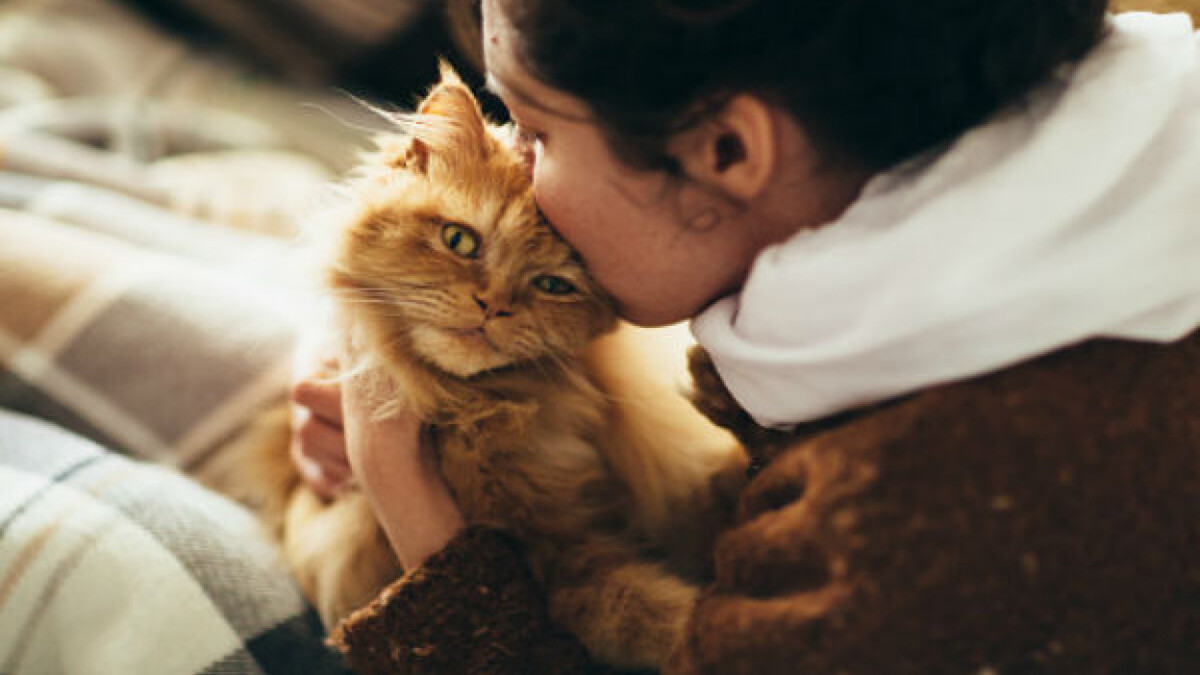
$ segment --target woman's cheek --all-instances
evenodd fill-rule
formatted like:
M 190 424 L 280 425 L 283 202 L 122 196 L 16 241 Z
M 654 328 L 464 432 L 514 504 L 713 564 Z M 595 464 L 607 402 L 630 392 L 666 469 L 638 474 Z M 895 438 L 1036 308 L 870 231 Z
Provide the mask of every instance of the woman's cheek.
M 571 229 L 567 213 L 568 209 L 560 197 L 565 194 L 561 189 L 556 180 L 552 165 L 540 158 L 533 168 L 533 184 L 535 198 L 540 209 L 553 226 L 570 241 L 570 236 L 565 233 Z
M 575 239 L 574 221 L 570 216 L 570 209 L 557 198 L 558 192 L 551 188 L 535 188 L 535 197 L 539 207 L 545 217 L 556 231 L 574 247 L 579 248 Z
M 577 250 L 594 275 L 598 272 L 597 266 L 601 261 L 595 260 L 595 224 L 587 221 L 586 215 L 588 210 L 583 208 L 577 196 L 569 189 L 554 180 L 544 180 L 540 182 L 535 179 L 535 198 L 543 214 L 555 229 L 573 248 Z

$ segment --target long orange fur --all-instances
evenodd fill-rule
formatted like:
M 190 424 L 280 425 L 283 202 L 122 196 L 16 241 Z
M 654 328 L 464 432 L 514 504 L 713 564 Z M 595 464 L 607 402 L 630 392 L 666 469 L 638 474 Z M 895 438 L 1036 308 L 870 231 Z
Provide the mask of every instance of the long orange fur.
M 446 67 L 441 80 L 413 115 L 401 120 L 405 133 L 386 136 L 347 187 L 349 200 L 330 252 L 329 285 L 345 320 L 361 332 L 366 367 L 384 373 L 404 399 L 393 402 L 435 427 L 441 471 L 467 521 L 500 527 L 525 542 L 531 568 L 546 590 L 553 618 L 577 635 L 596 658 L 623 668 L 658 668 L 681 633 L 705 573 L 704 556 L 725 515 L 722 493 L 742 473 L 743 457 L 730 438 L 707 423 L 660 373 L 630 327 L 619 327 L 610 301 L 587 275 L 577 255 L 548 226 L 537 211 L 526 169 L 502 129 L 486 122 L 468 88 Z M 327 504 L 302 484 L 290 461 L 278 418 L 273 435 L 256 437 L 241 458 L 241 481 L 281 541 L 293 572 L 330 626 L 403 574 L 362 494 L 351 492 Z M 473 255 L 454 235 L 457 231 L 475 235 Z

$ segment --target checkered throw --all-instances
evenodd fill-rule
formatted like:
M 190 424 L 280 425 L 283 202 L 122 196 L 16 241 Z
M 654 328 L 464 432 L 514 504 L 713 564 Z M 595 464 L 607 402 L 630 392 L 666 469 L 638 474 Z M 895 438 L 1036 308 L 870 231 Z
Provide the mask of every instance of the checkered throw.
M 0 672 L 12 675 L 27 673 L 154 673 L 158 675 L 188 675 L 202 673 L 348 673 L 338 656 L 322 645 L 320 619 L 307 607 L 251 514 L 169 469 L 127 459 L 41 421 L 0 411 Z
M 285 395 L 294 329 L 286 295 L 234 273 L 23 213 L 0 209 L 0 406 L 46 418 L 113 448 L 144 458 L 190 468 L 242 427 L 267 404 Z
M 199 56 L 107 0 L 52 0 L 0 6 L 0 259 L 0 675 L 64 673 L 218 673 L 229 675 L 348 672 L 253 515 L 191 479 L 286 393 L 296 324 L 313 322 L 288 274 L 309 285 L 313 276 L 293 263 L 291 244 L 258 233 L 292 233 L 338 158 L 352 157 L 363 131 L 322 123 L 299 111 L 305 92 L 241 80 L 240 71 Z
M 0 409 L 0 449 L 0 673 L 342 673 L 340 658 L 323 643 L 323 631 L 251 514 L 178 473 L 201 464 L 286 392 L 295 324 L 290 293 L 251 275 L 246 268 L 157 250 L 62 220 L 0 208 Z M 171 228 L 166 214 L 146 227 Z M 73 434 L 14 412 L 50 420 Z M 151 461 L 132 461 L 116 452 Z

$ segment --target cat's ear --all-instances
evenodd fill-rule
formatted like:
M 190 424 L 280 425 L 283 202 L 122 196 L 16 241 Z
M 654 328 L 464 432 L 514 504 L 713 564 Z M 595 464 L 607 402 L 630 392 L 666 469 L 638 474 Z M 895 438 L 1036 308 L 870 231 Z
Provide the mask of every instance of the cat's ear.
M 459 159 L 467 161 L 478 160 L 488 151 L 488 137 L 485 120 L 479 105 L 469 88 L 446 62 L 442 61 L 440 65 L 440 80 L 421 103 L 414 118 L 412 139 L 404 158 L 404 166 L 423 172 L 427 170 L 431 154 L 437 154 L 451 160 Z

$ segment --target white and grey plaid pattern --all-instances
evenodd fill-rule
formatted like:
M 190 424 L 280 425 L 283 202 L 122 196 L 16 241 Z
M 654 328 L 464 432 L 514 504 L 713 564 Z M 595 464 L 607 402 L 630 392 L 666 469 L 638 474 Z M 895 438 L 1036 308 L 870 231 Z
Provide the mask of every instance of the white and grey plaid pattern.
M 132 461 L 41 421 L 0 411 L 0 671 L 6 675 L 85 672 L 155 673 L 159 675 L 313 673 L 348 673 L 339 657 L 324 645 L 320 621 L 307 606 L 251 514 L 169 469 Z

